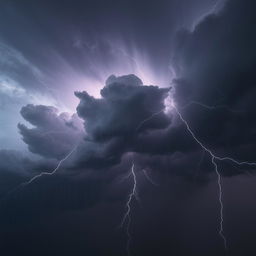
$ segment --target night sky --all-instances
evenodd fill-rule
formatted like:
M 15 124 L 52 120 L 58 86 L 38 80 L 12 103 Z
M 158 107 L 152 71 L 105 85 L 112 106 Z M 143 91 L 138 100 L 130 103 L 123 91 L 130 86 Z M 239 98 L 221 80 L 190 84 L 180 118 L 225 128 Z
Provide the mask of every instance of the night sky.
M 4 256 L 110 256 L 256 256 L 256 176 L 256 26 L 256 3 L 252 0 L 163 0 L 156 1 L 135 0 L 32 0 L 0 0 L 0 254 Z

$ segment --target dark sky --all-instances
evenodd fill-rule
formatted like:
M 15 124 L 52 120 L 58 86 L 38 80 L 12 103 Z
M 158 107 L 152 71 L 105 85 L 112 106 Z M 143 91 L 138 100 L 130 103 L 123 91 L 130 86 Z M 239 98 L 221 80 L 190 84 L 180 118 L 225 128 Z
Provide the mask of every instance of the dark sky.
M 166 256 L 200 256 L 255 255 L 256 211 L 255 201 L 256 135 L 256 86 L 256 29 L 255 1 L 231 0 L 224 1 L 204 0 L 135 1 L 131 0 L 97 1 L 17 1 L 7 1 L 0 2 L 0 252 L 5 256 L 63 255 Z

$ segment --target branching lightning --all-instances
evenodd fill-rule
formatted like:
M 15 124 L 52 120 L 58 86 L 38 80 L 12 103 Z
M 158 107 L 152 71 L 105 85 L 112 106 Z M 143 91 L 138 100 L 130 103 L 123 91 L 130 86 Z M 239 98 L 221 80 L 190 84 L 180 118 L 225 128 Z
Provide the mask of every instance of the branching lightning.
M 175 104 L 172 104 L 173 107 L 178 115 L 180 119 L 184 124 L 185 125 L 187 130 L 200 147 L 210 155 L 212 164 L 214 165 L 216 176 L 217 174 L 218 182 L 219 193 L 220 213 L 220 223 L 219 234 L 222 239 L 224 243 L 224 246 L 226 250 L 228 249 L 227 244 L 227 240 L 224 234 L 223 229 L 223 210 L 222 191 L 221 180 L 221 176 L 219 172 L 217 164 L 215 161 L 217 158 L 219 161 L 219 157 L 215 156 L 212 152 L 211 150 L 210 150 L 199 140 L 191 129 L 188 123 L 183 117 L 176 107 Z
M 128 194 L 128 199 L 126 203 L 126 211 L 122 219 L 120 226 L 120 228 L 123 228 L 126 223 L 126 229 L 127 241 L 126 245 L 127 255 L 129 256 L 131 255 L 130 248 L 132 238 L 131 235 L 130 231 L 131 221 L 131 204 L 134 198 L 135 199 L 139 202 L 139 200 L 137 192 L 137 177 L 134 169 L 135 169 L 134 161 L 132 161 L 132 165 L 130 173 L 123 178 L 124 179 L 128 179 L 126 178 L 132 177 L 133 183 L 132 189 L 129 195 Z M 136 129 L 137 132 L 144 124 L 145 123 L 161 113 L 165 110 L 163 109 L 153 114 L 141 122 L 140 122 Z M 153 185 L 157 186 L 159 184 L 157 184 L 150 178 L 145 170 L 142 170 L 145 176 Z
M 219 198 L 218 196 L 220 207 L 220 221 L 219 234 L 224 244 L 225 250 L 228 251 L 227 240 L 224 234 L 223 223 L 224 223 L 223 210 L 223 199 L 222 201 L 223 195 L 222 190 L 221 177 L 216 160 L 221 161 L 230 161 L 238 165 L 248 165 L 254 167 L 256 167 L 256 163 L 252 162 L 243 161 L 241 162 L 234 159 L 230 157 L 221 157 L 216 155 L 199 140 L 191 129 L 188 123 L 183 117 L 173 102 L 171 104 L 173 108 L 176 112 L 182 122 L 185 126 L 187 130 L 191 135 L 198 145 L 206 152 L 210 155 L 212 164 L 213 164 L 215 172 L 217 176 L 217 180 L 219 193 Z
M 48 175 L 50 176 L 55 174 L 58 170 L 63 162 L 69 158 L 77 148 L 78 146 L 77 144 L 64 158 L 59 161 L 55 169 L 51 172 L 42 172 L 39 174 L 33 177 L 29 180 L 26 182 L 22 183 L 23 186 L 29 185 L 30 184 L 39 178 L 43 176 L 47 176 Z
M 211 159 L 212 164 L 217 177 L 218 193 L 218 199 L 220 206 L 220 220 L 219 229 L 218 233 L 223 242 L 224 247 L 227 253 L 228 252 L 227 239 L 224 232 L 223 195 L 222 186 L 221 175 L 219 170 L 217 161 L 229 161 L 235 164 L 240 166 L 245 165 L 256 167 L 256 162 L 239 161 L 227 156 L 223 157 L 218 156 L 214 153 L 199 139 L 197 137 L 189 125 L 175 105 L 172 99 L 170 105 L 171 109 L 175 110 L 179 118 L 185 126 L 187 130 L 193 138 L 198 145 L 202 148 L 203 154 L 199 164 L 200 165 L 203 160 L 205 153 L 208 153 Z M 136 174 L 134 170 L 135 166 L 133 161 L 130 173 L 124 179 L 132 177 L 133 183 L 132 189 L 128 197 L 126 204 L 126 211 L 123 217 L 120 227 L 123 227 L 126 223 L 127 245 L 126 243 L 127 255 L 129 256 L 131 255 L 130 248 L 132 238 L 130 233 L 131 219 L 131 206 L 133 199 L 138 200 L 137 191 L 137 178 Z M 225 109 L 231 112 L 238 112 L 231 109 L 224 105 L 210 106 L 204 104 L 199 102 L 194 101 L 183 107 L 184 108 L 188 107 L 188 105 L 195 104 L 210 110 L 221 109 Z M 156 116 L 165 111 L 165 109 L 152 114 L 150 117 L 145 119 L 137 126 L 136 131 L 138 131 L 146 122 L 151 120 Z M 154 185 L 158 185 L 151 178 L 143 168 L 143 173 L 149 182 Z
M 127 242 L 126 246 L 127 254 L 129 256 L 131 255 L 130 248 L 132 238 L 131 235 L 130 231 L 131 221 L 131 204 L 134 198 L 135 199 L 139 202 L 139 200 L 137 192 L 137 177 L 134 169 L 135 169 L 134 161 L 132 161 L 132 165 L 130 173 L 123 178 L 122 180 L 126 179 L 132 176 L 133 184 L 132 189 L 129 195 L 128 194 L 128 199 L 126 203 L 126 209 L 127 209 L 122 219 L 120 226 L 122 229 L 127 222 L 126 228 Z M 144 124 L 165 111 L 165 109 L 163 109 L 159 111 L 154 113 L 146 119 L 142 120 L 136 128 L 135 131 L 138 131 Z M 144 175 L 150 183 L 156 186 L 158 186 L 158 184 L 153 181 L 146 171 L 146 170 L 143 169 L 142 171 Z
M 74 152 L 77 149 L 78 145 L 76 145 L 64 158 L 59 161 L 56 167 L 53 171 L 49 172 L 41 172 L 41 173 L 34 176 L 30 179 L 27 181 L 22 183 L 15 188 L 8 192 L 7 193 L 2 199 L 3 199 L 10 195 L 14 193 L 21 188 L 26 186 L 30 184 L 36 180 L 43 176 L 50 176 L 55 174 L 61 166 L 63 162 L 67 160 Z
M 199 166 L 203 160 L 205 152 L 209 155 L 217 177 L 218 193 L 218 197 L 220 208 L 220 222 L 218 231 L 219 235 L 223 242 L 226 252 L 228 252 L 227 239 L 224 233 L 223 194 L 222 187 L 222 183 L 221 176 L 218 165 L 218 161 L 228 161 L 240 166 L 245 165 L 256 167 L 256 162 L 239 161 L 228 156 L 221 157 L 212 152 L 195 134 L 193 130 L 191 129 L 189 124 L 183 117 L 181 113 L 175 105 L 173 101 L 171 100 L 170 106 L 177 114 L 181 122 L 185 125 L 186 129 L 193 138 L 196 143 L 200 146 L 203 152 L 203 155 L 200 161 Z M 132 178 L 132 186 L 126 202 L 126 209 L 119 227 L 121 228 L 125 227 L 127 239 L 126 243 L 126 247 L 127 255 L 130 256 L 131 254 L 131 247 L 132 237 L 131 232 L 132 216 L 132 204 L 134 200 L 139 201 L 137 190 L 137 176 L 135 171 L 135 167 L 134 160 L 132 160 L 132 165 L 129 173 L 124 179 Z M 74 152 L 78 146 L 77 144 L 66 156 L 59 161 L 55 169 L 50 172 L 42 172 L 36 175 L 27 181 L 20 184 L 13 192 L 17 190 L 18 188 L 26 186 L 32 183 L 43 176 L 51 176 L 55 174 L 59 169 L 65 160 L 66 161 Z M 209 106 L 199 102 L 193 101 L 182 107 L 183 109 L 193 104 L 203 107 L 210 110 L 220 109 L 225 109 L 231 112 L 238 112 L 231 109 L 224 105 Z M 139 123 L 135 130 L 136 131 L 140 130 L 144 124 L 154 118 L 161 113 L 166 111 L 166 108 L 154 113 L 150 116 Z M 145 169 L 142 170 L 142 171 L 147 180 L 153 185 L 158 186 L 158 184 L 154 182 Z M 48 135 L 56 131 L 51 131 L 42 134 L 42 136 Z
M 129 177 L 131 176 L 133 181 L 133 184 L 132 189 L 128 197 L 128 199 L 126 203 L 126 211 L 122 219 L 120 226 L 122 228 L 126 223 L 126 229 L 127 241 L 126 245 L 127 255 L 129 256 L 131 255 L 130 248 L 132 238 L 131 235 L 130 231 L 131 223 L 131 204 L 134 199 L 138 200 L 137 187 L 137 177 L 135 171 L 135 166 L 133 161 Z

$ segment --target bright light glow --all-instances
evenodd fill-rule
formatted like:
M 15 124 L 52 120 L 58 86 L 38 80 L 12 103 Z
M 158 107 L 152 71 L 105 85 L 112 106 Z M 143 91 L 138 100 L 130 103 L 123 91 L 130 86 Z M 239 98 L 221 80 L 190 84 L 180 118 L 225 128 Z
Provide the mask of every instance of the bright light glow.
M 81 52 L 81 56 L 85 56 L 85 65 L 82 72 L 77 72 L 70 64 L 65 62 L 65 60 L 59 58 L 59 62 L 58 66 L 62 69 L 61 76 L 57 76 L 55 77 L 64 89 L 57 93 L 61 94 L 65 94 L 66 104 L 68 107 L 74 111 L 78 103 L 78 99 L 73 94 L 74 91 L 87 91 L 88 93 L 96 98 L 100 98 L 100 90 L 104 87 L 106 79 L 111 75 L 119 76 L 133 74 L 139 77 L 142 81 L 144 85 L 156 85 L 164 88 L 169 87 L 170 83 L 174 77 L 174 72 L 169 66 L 164 70 L 156 63 L 151 59 L 147 53 L 132 44 L 129 45 L 121 40 L 112 40 L 102 39 L 103 43 L 108 46 L 107 56 L 100 55 L 100 47 L 96 45 L 92 49 L 84 46 L 87 44 L 80 39 L 79 42 L 79 49 Z
M 170 92 L 168 96 L 164 101 L 165 108 L 164 113 L 169 114 L 167 113 L 173 112 L 173 111 L 175 108 L 175 103 L 173 97 L 173 93 Z

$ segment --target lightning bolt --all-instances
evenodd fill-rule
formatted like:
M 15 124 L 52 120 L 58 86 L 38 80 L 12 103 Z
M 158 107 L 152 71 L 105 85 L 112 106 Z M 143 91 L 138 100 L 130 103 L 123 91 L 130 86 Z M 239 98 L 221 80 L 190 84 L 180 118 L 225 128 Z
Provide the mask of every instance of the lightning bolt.
M 26 182 L 22 183 L 23 186 L 29 185 L 30 184 L 36 180 L 43 176 L 48 176 L 48 175 L 50 176 L 55 174 L 61 166 L 63 162 L 69 158 L 77 148 L 78 146 L 77 144 L 64 158 L 59 161 L 56 167 L 53 171 L 49 172 L 41 172 L 40 174 L 36 175 Z
M 64 158 L 60 160 L 55 168 L 55 169 L 50 172 L 41 172 L 41 173 L 34 176 L 30 179 L 27 181 L 22 183 L 15 188 L 8 192 L 7 193 L 1 200 L 5 199 L 8 196 L 14 193 L 21 188 L 26 186 L 32 183 L 36 180 L 43 176 L 50 176 L 55 174 L 61 166 L 63 162 L 67 160 L 74 152 L 77 149 L 78 145 L 76 145 Z
M 227 244 L 227 240 L 224 234 L 223 225 L 224 218 L 223 217 L 223 202 L 222 197 L 223 197 L 222 193 L 221 178 L 220 172 L 219 172 L 217 164 L 215 161 L 215 160 L 220 158 L 216 156 L 211 152 L 213 151 L 210 150 L 199 140 L 191 129 L 188 123 L 183 117 L 174 104 L 172 104 L 172 105 L 179 117 L 186 127 L 187 131 L 190 133 L 193 138 L 202 149 L 210 155 L 212 164 L 214 165 L 215 172 L 217 176 L 217 178 L 219 193 L 220 213 L 220 223 L 219 234 L 222 239 L 224 243 L 225 250 L 227 251 L 228 249 Z
M 248 165 L 254 167 L 256 167 L 256 163 L 254 162 L 243 161 L 241 162 L 234 159 L 230 157 L 221 157 L 216 155 L 208 148 L 202 143 L 200 139 L 198 139 L 190 127 L 188 123 L 183 117 L 173 102 L 171 104 L 173 108 L 176 112 L 179 117 L 179 118 L 185 126 L 187 130 L 193 138 L 198 145 L 207 153 L 208 153 L 211 158 L 211 161 L 214 167 L 215 172 L 217 176 L 218 192 L 219 190 L 218 197 L 218 198 L 220 206 L 220 218 L 219 235 L 223 241 L 223 242 L 226 252 L 228 251 L 227 240 L 224 234 L 223 223 L 224 225 L 223 208 L 223 202 L 222 198 L 223 198 L 222 188 L 221 177 L 216 160 L 221 161 L 229 161 L 234 163 L 240 166 L 243 165 Z
M 131 220 L 131 204 L 134 199 L 139 200 L 137 192 L 137 178 L 136 174 L 134 170 L 135 168 L 134 161 L 132 161 L 132 166 L 129 174 L 125 176 L 122 180 L 132 177 L 133 184 L 132 189 L 129 195 L 128 194 L 128 199 L 126 203 L 126 212 L 125 212 L 120 225 L 119 228 L 123 228 L 126 223 L 126 230 L 127 240 L 126 247 L 127 255 L 130 256 L 131 254 L 130 246 L 131 244 L 132 238 L 130 230 L 132 218 Z M 144 124 L 145 123 L 150 120 L 164 111 L 164 109 L 161 110 L 152 114 L 152 115 L 145 119 L 141 122 L 139 124 L 135 130 L 138 131 Z M 150 178 L 145 170 L 143 170 L 143 172 L 145 176 L 152 184 L 157 185 L 154 181 Z
M 126 212 L 125 212 L 120 225 L 119 228 L 123 228 L 126 223 L 126 230 L 127 240 L 126 247 L 127 255 L 130 256 L 131 254 L 130 246 L 131 244 L 132 238 L 130 230 L 132 218 L 131 220 L 131 204 L 134 199 L 139 200 L 137 192 L 137 178 L 136 174 L 134 170 L 135 168 L 134 161 L 132 161 L 132 166 L 129 174 L 125 176 L 122 180 L 132 177 L 133 184 L 132 189 L 129 195 L 128 194 L 128 199 L 126 203 Z M 135 131 L 138 131 L 144 124 L 152 119 L 156 116 L 165 111 L 165 109 L 163 109 L 159 111 L 154 113 L 146 119 L 142 120 L 136 128 Z M 145 176 L 152 185 L 158 186 L 149 176 L 146 171 L 147 170 L 142 170 Z
M 126 230 L 127 240 L 126 247 L 127 255 L 130 256 L 131 254 L 130 246 L 131 244 L 132 238 L 130 230 L 131 226 L 131 220 L 132 222 L 131 215 L 131 206 L 132 202 L 134 199 L 138 200 L 137 187 L 137 177 L 135 171 L 135 166 L 133 160 L 132 162 L 132 166 L 130 171 L 130 175 L 127 177 L 132 177 L 132 183 L 133 181 L 132 189 L 129 195 L 128 194 L 128 199 L 126 203 L 126 212 L 125 212 L 120 225 L 120 228 L 123 228 L 126 223 Z

